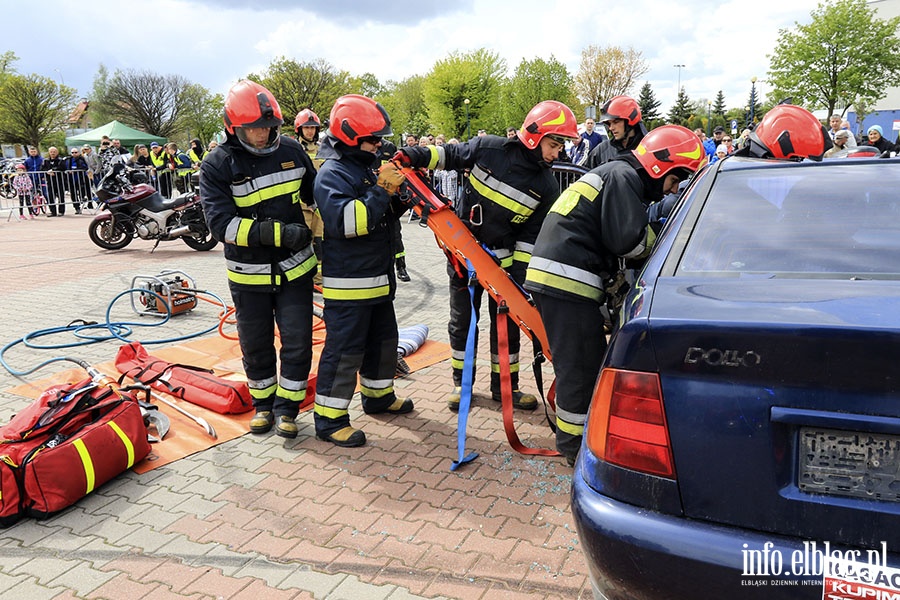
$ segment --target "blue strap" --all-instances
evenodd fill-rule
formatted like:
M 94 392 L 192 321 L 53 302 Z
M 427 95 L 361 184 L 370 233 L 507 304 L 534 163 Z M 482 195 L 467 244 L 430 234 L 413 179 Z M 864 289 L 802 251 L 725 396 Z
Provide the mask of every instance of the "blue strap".
M 475 337 L 477 329 L 477 316 L 474 304 L 474 298 L 476 281 L 474 269 L 470 261 L 466 258 L 466 265 L 469 281 L 468 289 L 470 297 L 471 313 L 464 360 L 458 417 L 457 443 L 458 447 L 458 459 L 452 463 L 450 470 L 454 471 L 463 465 L 472 461 L 478 457 L 478 452 L 473 452 L 467 456 L 465 452 L 467 421 L 470 408 L 473 382 L 475 355 Z

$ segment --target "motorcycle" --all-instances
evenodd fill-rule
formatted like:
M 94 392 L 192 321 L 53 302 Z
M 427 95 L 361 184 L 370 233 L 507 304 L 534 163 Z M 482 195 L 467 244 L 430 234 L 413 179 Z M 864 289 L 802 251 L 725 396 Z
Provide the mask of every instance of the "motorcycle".
M 147 180 L 144 173 L 117 162 L 101 181 L 96 195 L 103 209 L 90 223 L 88 233 L 92 242 L 103 249 L 114 250 L 124 248 L 135 238 L 156 241 L 152 251 L 163 241 L 180 239 L 190 248 L 200 251 L 209 251 L 217 245 L 217 240 L 212 236 L 204 216 L 198 192 L 193 191 L 166 200 Z

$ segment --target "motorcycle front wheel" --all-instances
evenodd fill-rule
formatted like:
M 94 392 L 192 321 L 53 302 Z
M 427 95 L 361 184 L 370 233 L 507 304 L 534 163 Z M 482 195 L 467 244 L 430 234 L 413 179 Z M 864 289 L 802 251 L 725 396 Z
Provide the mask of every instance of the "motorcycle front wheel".
M 186 245 L 195 250 L 200 251 L 208 251 L 214 248 L 218 242 L 207 229 L 204 234 L 197 237 L 191 236 L 183 236 L 182 239 Z
M 116 250 L 126 247 L 133 239 L 131 233 L 127 231 L 123 225 L 110 219 L 103 220 L 95 220 L 90 223 L 88 231 L 91 241 L 101 248 L 111 250 Z

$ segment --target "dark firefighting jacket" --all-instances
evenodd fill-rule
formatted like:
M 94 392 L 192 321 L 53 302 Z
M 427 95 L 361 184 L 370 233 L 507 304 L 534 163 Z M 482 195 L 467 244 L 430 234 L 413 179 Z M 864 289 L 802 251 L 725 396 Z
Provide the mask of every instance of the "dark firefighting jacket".
M 618 258 L 641 258 L 648 253 L 655 239 L 653 229 L 648 226 L 647 207 L 644 202 L 651 193 L 645 180 L 628 159 L 615 159 L 586 174 L 564 191 L 550 209 L 534 248 L 532 259 L 527 270 L 525 286 L 527 290 L 567 299 L 603 303 L 605 299 L 603 282 L 616 273 Z
M 259 223 L 269 220 L 306 227 L 300 203 L 313 204 L 313 189 L 316 172 L 307 154 L 295 140 L 282 135 L 278 148 L 270 155 L 256 156 L 246 151 L 234 136 L 229 135 L 227 140 L 209 153 L 201 163 L 200 190 L 201 201 L 211 233 L 223 243 L 230 284 L 244 289 L 258 291 L 276 291 L 281 285 L 315 273 L 317 262 L 311 245 L 296 252 L 286 248 L 260 244 Z
M 404 148 L 414 167 L 433 169 L 455 170 L 470 169 L 469 176 L 465 180 L 465 192 L 456 212 L 479 241 L 495 252 L 503 268 L 524 269 L 528 262 L 543 220 L 559 192 L 559 184 L 546 164 L 542 162 L 539 149 L 529 150 L 519 140 L 487 135 L 474 138 L 464 143 L 451 145 Z
M 392 211 L 390 194 L 376 184 L 377 176 L 373 168 L 377 158 L 372 154 L 346 146 L 328 134 L 320 144 L 317 158 L 323 160 L 315 181 L 315 197 L 324 226 L 323 255 L 323 298 L 332 303 L 373 304 L 393 299 L 396 287 L 394 275 L 391 236 L 396 217 Z

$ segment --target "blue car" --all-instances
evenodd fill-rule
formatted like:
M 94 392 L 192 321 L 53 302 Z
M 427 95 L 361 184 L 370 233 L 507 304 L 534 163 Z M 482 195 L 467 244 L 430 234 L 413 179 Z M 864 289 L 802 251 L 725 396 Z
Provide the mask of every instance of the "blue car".
M 705 168 L 688 186 L 625 303 L 619 329 L 613 334 L 594 395 L 573 479 L 572 510 L 597 599 L 900 598 L 900 218 L 900 159 L 858 159 L 794 162 L 732 157 Z

